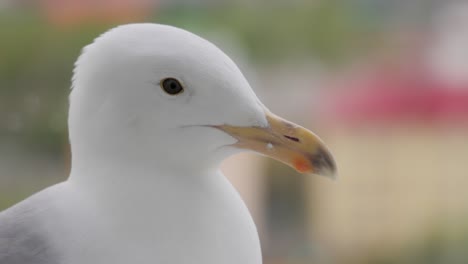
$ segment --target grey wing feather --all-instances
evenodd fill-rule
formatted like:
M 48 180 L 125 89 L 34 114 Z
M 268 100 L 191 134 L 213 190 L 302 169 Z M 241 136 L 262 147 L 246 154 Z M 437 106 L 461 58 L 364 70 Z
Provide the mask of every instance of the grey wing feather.
M 28 203 L 23 202 L 15 206 L 0 213 L 0 264 L 60 264 L 58 256 L 51 247 L 46 235 L 38 226 L 36 219 L 36 215 Z

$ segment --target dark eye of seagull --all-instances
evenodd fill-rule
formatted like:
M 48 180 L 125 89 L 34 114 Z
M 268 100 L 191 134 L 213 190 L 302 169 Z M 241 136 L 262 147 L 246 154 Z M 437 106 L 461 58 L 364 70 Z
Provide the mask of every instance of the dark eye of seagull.
M 184 89 L 178 80 L 174 78 L 166 78 L 161 81 L 161 86 L 163 90 L 167 93 L 171 95 L 176 95 L 182 93 Z

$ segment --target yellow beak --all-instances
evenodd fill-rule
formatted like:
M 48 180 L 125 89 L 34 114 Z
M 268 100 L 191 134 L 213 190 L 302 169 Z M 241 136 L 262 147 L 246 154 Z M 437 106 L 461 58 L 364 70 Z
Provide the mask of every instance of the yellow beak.
M 242 127 L 226 125 L 214 126 L 227 133 L 238 140 L 234 145 L 239 148 L 252 150 L 282 162 L 292 167 L 301 173 L 317 174 L 334 178 L 336 173 L 336 166 L 333 157 L 323 142 L 314 134 L 310 131 L 300 126 L 279 117 L 266 110 L 266 117 L 269 125 L 265 127 Z

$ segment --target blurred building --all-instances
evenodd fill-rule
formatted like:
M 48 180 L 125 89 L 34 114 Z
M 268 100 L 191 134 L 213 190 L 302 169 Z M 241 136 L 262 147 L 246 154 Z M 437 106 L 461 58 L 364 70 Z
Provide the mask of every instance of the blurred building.
M 336 156 L 341 178 L 335 183 L 314 178 L 309 180 L 309 192 L 310 234 L 322 243 L 344 263 L 357 263 L 364 258 L 375 255 L 397 256 L 434 239 L 438 246 L 428 246 L 422 254 L 442 256 L 440 262 L 431 258 L 434 263 L 461 263 L 446 259 L 454 250 L 458 250 L 458 259 L 466 259 L 466 244 L 460 245 L 460 237 L 466 236 L 468 228 L 468 170 L 461 164 L 468 164 L 468 71 L 462 62 L 467 62 L 468 46 L 465 38 L 468 34 L 458 34 L 467 28 L 459 25 L 461 17 L 450 17 L 455 24 L 445 25 L 443 31 L 434 34 L 406 50 L 398 52 L 391 60 L 370 63 L 368 67 L 361 67 L 339 82 L 327 105 L 327 122 L 329 129 L 326 140 Z M 468 17 L 465 11 L 464 21 Z
M 395 75 L 391 80 L 381 75 L 382 85 L 361 93 L 347 93 L 337 100 L 338 117 L 335 116 L 333 130 L 326 139 L 336 156 L 342 176 L 335 184 L 318 179 L 310 179 L 311 218 L 314 225 L 311 230 L 315 238 L 322 242 L 330 243 L 335 251 L 344 251 L 342 256 L 371 252 L 377 248 L 385 248 L 397 251 L 421 240 L 427 239 L 426 235 L 436 231 L 439 226 L 449 225 L 454 228 L 466 229 L 468 217 L 468 194 L 465 189 L 468 184 L 468 175 L 464 167 L 459 164 L 468 164 L 468 82 L 465 90 L 450 89 L 424 86 L 425 82 L 415 83 L 400 79 Z M 395 89 L 382 89 L 393 85 Z

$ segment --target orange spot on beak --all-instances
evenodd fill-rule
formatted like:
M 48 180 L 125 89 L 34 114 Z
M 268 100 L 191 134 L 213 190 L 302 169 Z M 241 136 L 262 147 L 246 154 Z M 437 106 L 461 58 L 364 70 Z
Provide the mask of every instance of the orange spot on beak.
M 308 162 L 304 159 L 300 157 L 293 159 L 293 163 L 294 167 L 298 172 L 303 173 L 307 172 L 311 170 L 311 168 Z

